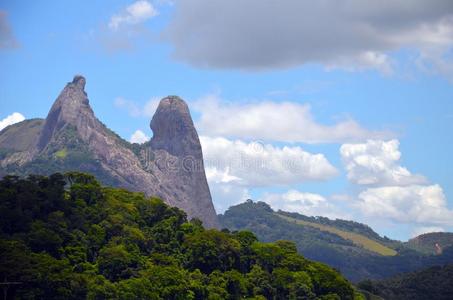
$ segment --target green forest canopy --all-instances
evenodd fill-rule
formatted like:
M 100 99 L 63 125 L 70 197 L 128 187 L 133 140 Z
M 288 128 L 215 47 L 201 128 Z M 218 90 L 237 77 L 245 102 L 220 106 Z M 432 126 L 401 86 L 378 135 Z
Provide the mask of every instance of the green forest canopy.
M 278 241 L 274 243 L 262 243 L 249 231 L 232 232 L 204 229 L 199 219 L 188 222 L 185 212 L 166 205 L 160 200 L 122 189 L 102 187 L 92 175 L 72 172 L 63 175 L 58 173 L 48 176 L 30 176 L 25 179 L 14 176 L 6 176 L 0 182 L 0 250 L 2 258 L 0 268 L 1 280 L 22 282 L 13 290 L 19 298 L 52 299 L 136 299 L 363 299 L 346 280 L 336 271 L 326 265 L 308 260 L 297 253 L 294 243 L 286 241 Z

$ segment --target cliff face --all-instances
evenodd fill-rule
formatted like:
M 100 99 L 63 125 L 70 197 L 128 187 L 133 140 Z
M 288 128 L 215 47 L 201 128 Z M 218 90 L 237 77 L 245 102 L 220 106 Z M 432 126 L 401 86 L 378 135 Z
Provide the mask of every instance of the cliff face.
M 35 121 L 34 134 L 27 135 L 30 126 L 24 126 L 24 122 L 5 128 L 0 134 L 0 174 L 12 173 L 23 175 L 30 173 L 46 175 L 53 172 L 61 172 L 76 170 L 92 173 L 97 176 L 106 184 L 117 186 L 144 193 L 148 196 L 158 196 L 169 204 L 185 210 L 189 218 L 197 217 L 208 227 L 218 227 L 217 219 L 204 172 L 202 152 L 197 133 L 193 124 L 188 107 L 184 101 L 176 97 L 167 97 L 162 100 L 151 123 L 154 134 L 152 142 L 140 146 L 131 144 L 119 137 L 98 120 L 90 106 L 85 89 L 86 80 L 81 76 L 75 76 L 73 81 L 67 84 L 54 103 L 45 120 Z M 8 148 L 8 141 L 12 139 L 12 133 L 30 136 L 20 149 Z
M 173 96 L 162 99 L 151 122 L 151 128 L 154 134 L 150 144 L 150 151 L 154 152 L 155 160 L 153 165 L 153 173 L 156 174 L 160 181 L 160 186 L 157 192 L 159 196 L 162 192 L 166 191 L 175 193 L 175 197 L 169 197 L 171 205 L 179 207 L 186 211 L 190 215 L 202 219 L 207 224 L 212 227 L 217 227 L 217 219 L 206 178 L 203 162 L 203 158 L 201 146 L 197 133 L 193 124 L 187 104 L 178 97 Z M 192 205 L 195 200 L 198 205 Z
M 45 123 L 37 144 L 37 150 L 41 151 L 55 138 L 58 133 L 58 131 L 64 129 L 65 126 L 72 125 L 76 127 L 80 135 L 86 139 L 87 135 L 90 134 L 90 129 L 94 129 L 96 121 L 88 100 L 87 95 L 84 90 L 86 80 L 80 76 L 75 76 L 72 82 L 67 84 L 51 108 L 46 119 Z

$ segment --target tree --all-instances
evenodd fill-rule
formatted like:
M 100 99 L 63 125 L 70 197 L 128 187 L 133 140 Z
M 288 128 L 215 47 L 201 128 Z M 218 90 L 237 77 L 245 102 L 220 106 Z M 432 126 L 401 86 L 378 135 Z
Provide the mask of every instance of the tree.
M 92 176 L 80 173 L 71 173 L 64 176 L 57 174 L 51 177 L 31 176 L 25 179 L 9 177 L 0 180 L 0 211 L 7 216 L 0 219 L 0 272 L 5 278 L 23 283 L 17 291 L 17 298 L 55 299 L 238 299 L 247 298 L 254 299 L 273 298 L 308 299 L 312 296 L 339 295 L 344 299 L 351 299 L 355 296 L 352 287 L 337 273 L 326 266 L 311 262 L 298 255 L 293 243 L 282 241 L 274 243 L 260 243 L 252 232 L 237 232 L 205 230 L 199 220 L 187 221 L 186 214 L 179 209 L 170 207 L 157 198 L 146 198 L 143 194 L 101 186 Z M 15 217 L 23 218 L 19 224 Z

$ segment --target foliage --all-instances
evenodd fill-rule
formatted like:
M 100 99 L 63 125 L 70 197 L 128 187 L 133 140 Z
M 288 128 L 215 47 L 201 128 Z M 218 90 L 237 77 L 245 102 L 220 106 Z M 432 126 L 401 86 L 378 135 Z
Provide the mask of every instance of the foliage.
M 416 237 L 412 239 L 405 243 L 406 246 L 417 251 L 428 254 L 441 254 L 443 251 L 443 249 L 453 246 L 453 233 L 449 232 L 438 232 L 434 233 L 426 233 Z
M 372 281 L 368 280 L 359 283 L 359 287 L 364 290 L 389 300 L 395 299 L 402 300 L 410 299 L 411 300 L 421 300 L 430 299 L 443 300 L 452 299 L 453 295 L 453 264 L 449 264 L 444 266 L 437 266 L 428 268 L 421 271 L 400 275 L 393 278 L 380 281 Z
M 340 271 L 351 281 L 356 282 L 366 279 L 380 279 L 395 275 L 399 273 L 417 270 L 425 267 L 453 262 L 453 247 L 445 247 L 441 255 L 427 255 L 409 248 L 402 243 L 384 237 L 380 237 L 367 226 L 359 223 L 341 220 L 331 220 L 321 217 L 307 217 L 296 213 L 274 212 L 267 203 L 250 201 L 231 207 L 224 214 L 219 216 L 222 226 L 231 230 L 248 230 L 256 234 L 261 241 L 272 242 L 282 239 L 293 241 L 296 245 L 299 253 L 310 259 L 325 263 Z M 353 243 L 351 236 L 360 235 L 361 239 L 367 241 L 372 245 L 376 242 L 383 246 L 394 248 L 398 253 L 394 256 L 382 256 L 361 246 L 359 242 Z
M 199 220 L 187 221 L 186 214 L 179 209 L 168 206 L 158 199 L 120 189 L 102 187 L 93 176 L 76 172 L 70 172 L 63 175 L 58 173 L 50 176 L 30 176 L 25 179 L 14 176 L 7 176 L 0 181 L 0 251 L 2 258 L 0 265 L 1 280 L 17 281 L 22 284 L 9 291 L 16 290 L 16 298 L 58 299 L 250 299 L 361 299 L 350 283 L 336 271 L 323 264 L 310 261 L 297 254 L 296 246 L 291 242 L 260 243 L 251 232 L 243 231 L 232 232 L 227 231 L 205 230 Z

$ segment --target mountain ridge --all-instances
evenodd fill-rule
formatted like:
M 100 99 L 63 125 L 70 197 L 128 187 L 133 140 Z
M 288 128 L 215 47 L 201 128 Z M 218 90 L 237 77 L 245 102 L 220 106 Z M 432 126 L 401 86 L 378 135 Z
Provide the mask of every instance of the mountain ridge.
M 201 146 L 186 103 L 181 98 L 172 96 L 162 99 L 151 122 L 151 127 L 156 134 L 150 142 L 142 145 L 130 144 L 104 125 L 94 114 L 85 91 L 86 79 L 80 75 L 76 75 L 73 80 L 66 85 L 53 104 L 46 118 L 42 121 L 26 121 L 7 127 L 0 134 L 0 165 L 2 174 L 15 174 L 19 175 L 36 174 L 48 175 L 52 173 L 76 170 L 91 173 L 99 177 L 102 183 L 144 193 L 148 196 L 158 196 L 169 204 L 184 209 L 190 218 L 199 218 L 208 227 L 218 227 L 217 218 L 204 171 Z M 22 145 L 13 137 L 18 134 L 22 136 Z M 16 147 L 9 147 L 10 142 L 16 142 Z M 30 132 L 30 125 L 34 125 L 33 135 Z
M 292 221 L 304 226 L 309 226 L 317 228 L 322 231 L 326 231 L 337 235 L 347 240 L 351 240 L 355 244 L 368 250 L 384 256 L 393 256 L 397 254 L 395 250 L 388 247 L 382 244 L 375 240 L 368 238 L 364 236 L 350 231 L 346 231 L 338 229 L 334 227 L 309 222 L 296 219 L 280 214 L 277 211 L 277 215 L 291 222 Z

